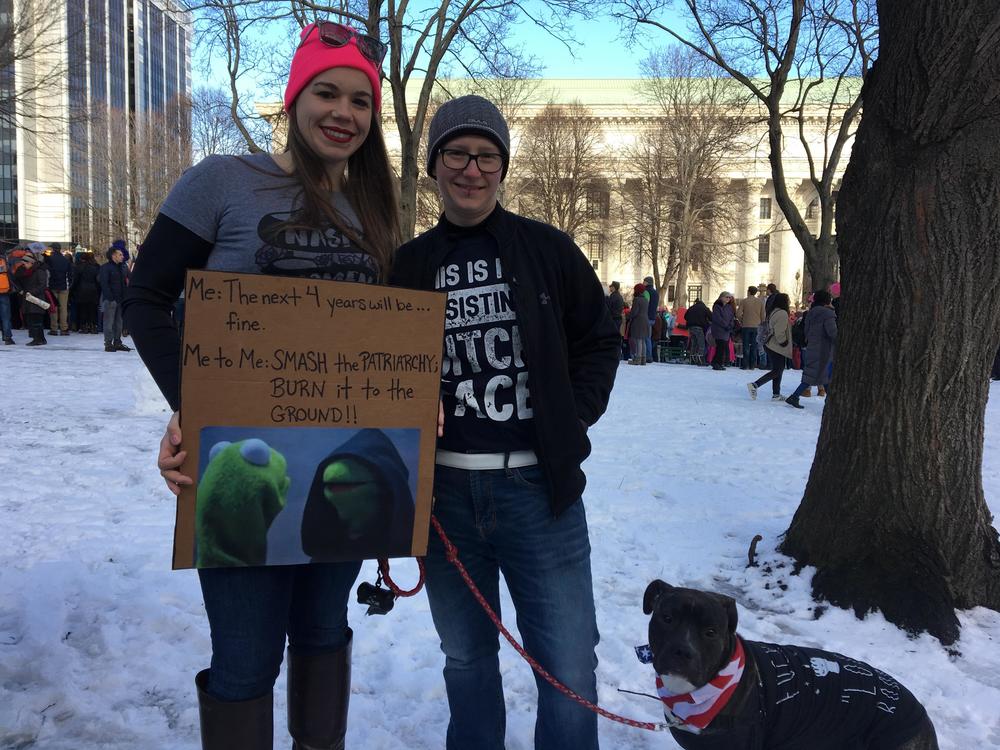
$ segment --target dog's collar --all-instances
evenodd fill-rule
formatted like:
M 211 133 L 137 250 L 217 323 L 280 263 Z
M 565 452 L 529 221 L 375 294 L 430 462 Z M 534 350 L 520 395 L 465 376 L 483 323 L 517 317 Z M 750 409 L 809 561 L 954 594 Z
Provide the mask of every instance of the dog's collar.
M 746 659 L 742 641 L 737 636 L 732 656 L 727 665 L 708 683 L 690 692 L 681 694 L 673 694 L 665 686 L 661 676 L 657 674 L 656 681 L 657 692 L 664 706 L 664 712 L 668 723 L 677 728 L 694 733 L 701 733 L 724 707 L 735 691 L 743 675 Z

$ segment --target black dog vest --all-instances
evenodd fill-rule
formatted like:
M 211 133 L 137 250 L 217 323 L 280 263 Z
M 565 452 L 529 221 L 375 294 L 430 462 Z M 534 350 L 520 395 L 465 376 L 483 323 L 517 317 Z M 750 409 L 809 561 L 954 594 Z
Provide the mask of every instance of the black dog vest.
M 889 675 L 867 664 L 836 653 L 801 647 L 744 641 L 745 650 L 757 667 L 758 681 L 739 716 L 719 716 L 699 735 L 671 728 L 674 739 L 686 750 L 866 750 L 870 747 L 895 748 L 917 735 L 926 716 L 925 709 L 907 689 Z

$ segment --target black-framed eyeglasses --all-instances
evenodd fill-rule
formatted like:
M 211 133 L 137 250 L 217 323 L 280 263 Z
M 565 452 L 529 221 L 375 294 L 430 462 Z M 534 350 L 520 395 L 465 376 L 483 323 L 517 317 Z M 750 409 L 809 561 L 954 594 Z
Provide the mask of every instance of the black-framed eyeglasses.
M 500 171 L 503 166 L 503 155 L 491 152 L 476 154 L 471 154 L 465 151 L 456 149 L 441 149 L 440 154 L 445 167 L 458 171 L 466 169 L 471 161 L 475 161 L 480 172 L 484 174 L 491 174 Z
M 375 37 L 361 33 L 345 25 L 329 21 L 321 21 L 313 24 L 318 31 L 321 42 L 332 47 L 342 47 L 349 43 L 351 39 L 355 39 L 359 51 L 369 60 L 377 65 L 381 64 L 387 52 L 387 45 Z M 309 34 L 300 44 L 304 44 Z

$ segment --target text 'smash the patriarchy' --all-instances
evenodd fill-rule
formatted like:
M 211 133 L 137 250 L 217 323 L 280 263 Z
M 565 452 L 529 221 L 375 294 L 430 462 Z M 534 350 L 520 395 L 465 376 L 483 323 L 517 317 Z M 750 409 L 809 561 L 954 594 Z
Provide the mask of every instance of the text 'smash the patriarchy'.
M 185 286 L 185 314 L 181 364 L 181 413 L 187 457 L 181 470 L 197 479 L 200 433 L 204 427 L 251 427 L 296 429 L 314 427 L 413 429 L 420 430 L 415 525 L 413 554 L 423 554 L 431 504 L 441 372 L 445 303 L 444 294 L 318 279 L 209 271 L 189 271 Z M 190 567 L 193 563 L 193 529 L 197 486 L 185 486 L 179 499 L 173 566 Z
M 426 352 L 360 348 L 321 346 L 319 341 L 308 347 L 281 346 L 280 337 L 271 335 L 274 323 L 266 320 L 268 311 L 280 306 L 302 312 L 302 327 L 316 326 L 319 319 L 346 325 L 364 325 L 364 320 L 376 317 L 395 318 L 400 325 L 405 314 L 430 311 L 381 287 L 354 285 L 335 285 L 350 288 L 351 295 L 334 294 L 317 283 L 291 284 L 283 291 L 251 291 L 246 280 L 238 275 L 221 276 L 207 280 L 193 275 L 186 287 L 186 307 L 202 302 L 225 311 L 216 343 L 207 344 L 185 337 L 182 359 L 182 368 L 232 371 L 239 380 L 244 372 L 267 373 L 268 422 L 272 424 L 361 425 L 363 405 L 376 400 L 395 402 L 415 399 L 416 386 L 408 381 L 411 374 L 426 374 L 439 372 L 440 356 Z M 346 315 L 348 311 L 365 315 Z

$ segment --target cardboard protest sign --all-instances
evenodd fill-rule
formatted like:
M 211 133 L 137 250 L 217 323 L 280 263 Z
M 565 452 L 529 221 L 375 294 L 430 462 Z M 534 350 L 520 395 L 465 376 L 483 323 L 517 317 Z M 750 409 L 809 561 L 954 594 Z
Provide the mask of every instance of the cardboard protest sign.
M 178 497 L 173 568 L 287 564 L 423 555 L 426 549 L 431 503 L 439 396 L 445 295 L 342 282 L 193 270 L 186 279 L 181 384 L 183 447 L 188 453 L 181 471 L 197 481 Z

